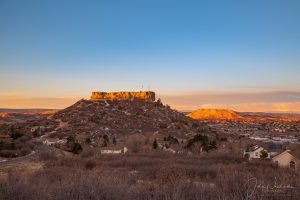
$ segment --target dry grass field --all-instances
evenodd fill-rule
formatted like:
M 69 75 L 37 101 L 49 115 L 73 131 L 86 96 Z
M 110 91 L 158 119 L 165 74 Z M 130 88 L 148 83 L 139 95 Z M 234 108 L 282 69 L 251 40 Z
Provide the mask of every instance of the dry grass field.
M 13 167 L 9 170 L 1 168 L 1 173 L 6 172 L 6 178 L 0 181 L 0 193 L 3 199 L 11 200 L 26 199 L 122 199 L 158 199 L 165 200 L 172 199 L 176 200 L 183 199 L 230 199 L 234 200 L 247 199 L 264 199 L 258 186 L 293 186 L 292 196 L 295 200 L 300 198 L 300 177 L 299 173 L 285 169 L 280 169 L 269 162 L 261 161 L 248 163 L 238 155 L 232 155 L 224 153 L 213 153 L 198 155 L 173 155 L 160 152 L 119 155 L 101 155 L 93 151 L 75 155 L 57 156 L 50 153 L 44 153 L 39 155 L 38 161 L 25 163 L 23 167 Z M 274 191 L 272 195 L 280 195 Z M 30 169 L 24 173 L 24 168 Z

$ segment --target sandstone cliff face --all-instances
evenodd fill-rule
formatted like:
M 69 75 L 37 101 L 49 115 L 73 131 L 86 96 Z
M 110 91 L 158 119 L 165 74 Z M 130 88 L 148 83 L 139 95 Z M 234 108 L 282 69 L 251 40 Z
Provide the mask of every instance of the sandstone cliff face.
M 155 101 L 155 93 L 151 91 L 142 91 L 138 92 L 100 92 L 92 92 L 91 99 L 96 100 L 110 100 L 131 99 L 135 99 L 146 100 Z

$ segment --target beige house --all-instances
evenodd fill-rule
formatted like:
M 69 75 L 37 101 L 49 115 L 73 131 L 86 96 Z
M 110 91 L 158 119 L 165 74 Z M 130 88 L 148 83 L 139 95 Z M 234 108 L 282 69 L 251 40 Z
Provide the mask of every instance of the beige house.
M 115 147 L 106 147 L 101 149 L 101 154 L 126 154 L 128 151 L 129 150 L 125 147 L 121 148 Z
M 280 167 L 289 168 L 297 170 L 300 170 L 300 159 L 288 150 L 285 151 L 272 158 L 272 161 L 278 165 Z

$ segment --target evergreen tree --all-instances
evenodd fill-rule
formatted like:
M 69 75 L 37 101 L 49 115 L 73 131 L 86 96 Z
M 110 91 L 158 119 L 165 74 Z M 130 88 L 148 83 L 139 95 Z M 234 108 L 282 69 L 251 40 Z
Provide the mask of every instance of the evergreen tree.
M 158 147 L 157 140 L 155 139 L 153 143 L 153 149 L 157 149 Z
M 268 158 L 268 152 L 264 150 L 263 150 L 259 153 L 261 153 L 260 158 L 265 160 L 266 159 Z

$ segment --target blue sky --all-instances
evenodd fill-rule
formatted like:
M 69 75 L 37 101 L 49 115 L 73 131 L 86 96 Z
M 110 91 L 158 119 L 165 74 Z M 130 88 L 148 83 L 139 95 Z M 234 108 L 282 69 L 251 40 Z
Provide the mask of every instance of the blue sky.
M 62 98 L 87 97 L 92 90 L 102 90 L 106 91 L 151 89 L 157 91 L 162 96 L 183 96 L 193 94 L 220 93 L 250 93 L 256 96 L 260 93 L 280 92 L 285 98 L 282 102 L 300 102 L 300 98 L 291 100 L 285 92 L 300 92 L 300 1 L 296 0 L 210 1 L 141 0 L 131 1 L 98 1 L 56 0 L 34 1 L 0 0 L 0 98 L 25 98 Z M 254 103 L 274 103 L 271 98 L 267 101 L 257 97 Z M 11 106 L 0 101 L 0 107 Z M 186 106 L 189 102 L 181 102 L 179 106 Z M 209 102 L 199 101 L 199 106 Z

